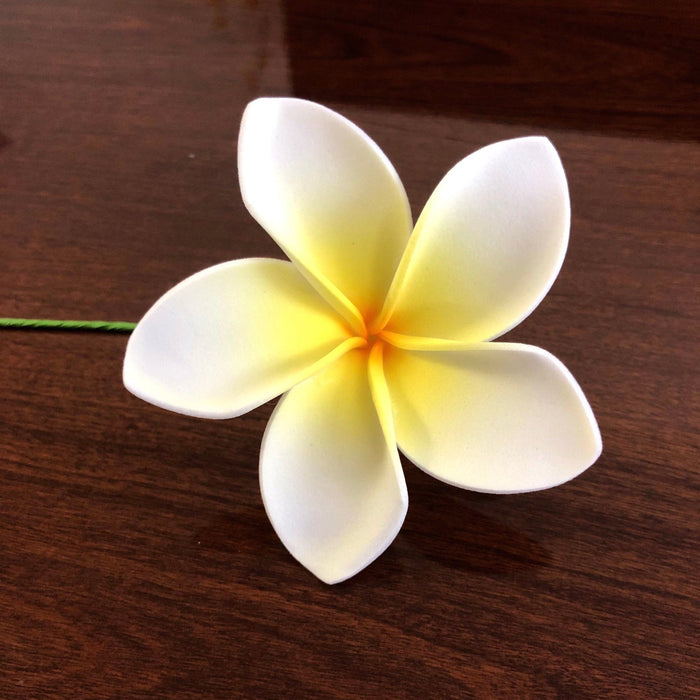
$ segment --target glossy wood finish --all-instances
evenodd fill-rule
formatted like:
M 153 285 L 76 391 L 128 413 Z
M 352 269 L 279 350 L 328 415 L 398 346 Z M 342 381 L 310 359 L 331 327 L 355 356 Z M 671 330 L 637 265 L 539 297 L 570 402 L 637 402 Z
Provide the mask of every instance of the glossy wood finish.
M 0 335 L 0 698 L 469 698 L 687 698 L 700 696 L 698 588 L 698 179 L 697 6 L 693 3 L 530 3 L 414 3 L 324 3 L 314 0 L 127 2 L 75 0 L 34 3 L 6 0 L 0 7 L 0 315 L 137 320 L 160 294 L 189 273 L 225 259 L 281 253 L 244 211 L 237 188 L 235 141 L 245 102 L 259 94 L 291 94 L 324 100 L 368 130 L 396 164 L 417 213 L 442 174 L 469 151 L 495 140 L 539 131 L 554 140 L 568 172 L 573 202 L 572 239 L 562 274 L 539 309 L 507 337 L 543 346 L 561 358 L 583 386 L 599 419 L 605 444 L 602 459 L 579 479 L 551 491 L 505 498 L 474 494 L 436 482 L 406 462 L 411 507 L 403 530 L 386 554 L 350 582 L 327 588 L 294 562 L 277 540 L 265 516 L 258 491 L 257 454 L 271 404 L 233 421 L 203 422 L 158 410 L 129 395 L 120 384 L 125 336 L 4 331 Z

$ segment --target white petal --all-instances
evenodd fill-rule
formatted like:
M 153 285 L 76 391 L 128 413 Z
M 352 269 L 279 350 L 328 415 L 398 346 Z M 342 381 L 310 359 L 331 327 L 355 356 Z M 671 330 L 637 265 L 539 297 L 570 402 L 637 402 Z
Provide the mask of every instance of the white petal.
M 492 144 L 474 153 L 457 164 L 441 181 L 422 212 L 386 304 L 383 319 L 394 309 L 387 329 L 403 334 L 471 341 L 491 339 L 507 331 L 532 312 L 552 285 L 563 261 L 568 240 L 570 212 L 567 184 L 562 165 L 552 144 L 545 137 L 529 137 Z
M 133 394 L 163 408 L 199 417 L 226 418 L 244 413 L 285 391 L 361 341 L 350 338 L 348 329 L 333 311 L 312 289 L 291 263 L 273 259 L 244 259 L 218 265 L 191 276 L 166 293 L 148 312 L 131 335 L 124 362 L 124 383 Z
M 367 376 L 367 350 L 356 350 L 347 354 L 324 371 L 294 388 L 281 399 L 268 425 L 261 450 L 260 467 L 261 491 L 268 515 L 280 539 L 295 558 L 326 583 L 336 583 L 351 577 L 378 557 L 392 542 L 402 525 L 407 509 L 407 492 L 395 445 L 387 443 L 374 407 Z
M 602 447 L 599 430 L 590 407 L 578 384 L 562 363 L 544 350 L 530 346 L 506 343 L 480 343 L 465 351 L 437 352 L 409 351 L 387 346 L 385 353 L 385 372 L 394 407 L 396 435 L 400 449 L 421 468 L 443 481 L 472 490 L 496 493 L 511 493 L 544 489 L 560 484 L 580 474 L 599 457 Z
M 341 312 L 347 314 L 348 300 L 366 319 L 375 316 L 380 309 L 411 231 L 411 214 L 404 189 L 392 165 L 376 144 L 359 128 L 339 114 L 312 102 L 289 98 L 261 98 L 249 104 L 243 117 L 239 139 L 239 178 L 243 199 L 249 211 L 316 286 Z

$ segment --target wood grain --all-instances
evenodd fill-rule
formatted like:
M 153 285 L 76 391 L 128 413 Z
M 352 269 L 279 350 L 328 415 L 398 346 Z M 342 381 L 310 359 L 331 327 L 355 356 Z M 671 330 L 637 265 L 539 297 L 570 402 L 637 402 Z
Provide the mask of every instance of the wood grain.
M 698 10 L 693 0 L 667 3 L 662 9 L 657 2 L 581 0 L 540 0 L 534 2 L 491 0 L 476 2 L 449 0 L 411 4 L 365 0 L 341 4 L 330 13 L 324 0 L 290 0 L 287 21 L 292 80 L 297 93 L 322 101 L 338 100 L 428 112 L 454 113 L 493 120 L 590 131 L 658 135 L 664 138 L 697 140 L 700 135 L 700 89 L 698 65 Z
M 507 338 L 543 346 L 562 359 L 585 389 L 601 426 L 605 453 L 583 476 L 555 490 L 510 497 L 487 496 L 450 488 L 405 462 L 411 504 L 404 528 L 388 552 L 356 578 L 332 588 L 320 583 L 288 556 L 266 519 L 258 491 L 257 456 L 271 403 L 230 422 L 201 421 L 160 411 L 130 396 L 120 384 L 125 336 L 3 331 L 0 346 L 0 698 L 690 698 L 699 696 L 698 531 L 698 184 L 697 103 L 692 97 L 698 35 L 697 10 L 688 4 L 592 3 L 584 13 L 566 3 L 508 4 L 415 3 L 407 13 L 393 3 L 322 4 L 311 0 L 240 2 L 70 0 L 33 3 L 6 0 L 0 11 L 0 316 L 138 319 L 160 294 L 191 272 L 230 258 L 282 254 L 245 212 L 237 190 L 235 141 L 242 108 L 256 94 L 292 94 L 323 99 L 368 130 L 396 165 L 417 214 L 444 171 L 468 152 L 489 142 L 538 131 L 554 140 L 567 170 L 573 202 L 572 238 L 562 274 L 540 307 Z

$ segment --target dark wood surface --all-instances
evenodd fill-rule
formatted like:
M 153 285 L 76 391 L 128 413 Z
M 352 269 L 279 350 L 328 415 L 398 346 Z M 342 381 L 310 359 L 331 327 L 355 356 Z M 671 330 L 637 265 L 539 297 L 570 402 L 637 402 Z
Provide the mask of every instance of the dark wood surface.
M 237 187 L 235 141 L 246 102 L 260 94 L 291 94 L 324 101 L 365 127 L 395 163 L 417 214 L 442 174 L 471 150 L 501 138 L 545 132 L 557 146 L 568 174 L 573 202 L 572 242 L 561 275 L 539 309 L 507 337 L 545 347 L 563 360 L 583 386 L 601 426 L 605 449 L 599 462 L 581 477 L 555 490 L 506 498 L 454 490 L 405 463 L 411 505 L 404 528 L 388 552 L 356 578 L 332 588 L 319 582 L 286 553 L 266 519 L 258 490 L 257 455 L 272 403 L 230 422 L 201 421 L 163 412 L 130 396 L 120 382 L 126 336 L 0 331 L 0 698 L 688 698 L 700 696 L 698 588 L 698 231 L 698 10 L 692 2 L 378 3 L 330 3 L 312 0 L 3 1 L 0 11 L 0 316 L 137 320 L 167 288 L 194 271 L 231 258 L 281 254 L 244 210 Z

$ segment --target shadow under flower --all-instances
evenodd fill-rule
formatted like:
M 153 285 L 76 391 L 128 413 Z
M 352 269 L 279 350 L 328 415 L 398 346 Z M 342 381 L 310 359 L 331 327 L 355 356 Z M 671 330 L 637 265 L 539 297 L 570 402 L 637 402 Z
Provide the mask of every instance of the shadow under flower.
M 405 464 L 410 497 L 409 512 L 399 537 L 404 545 L 419 552 L 429 560 L 452 569 L 506 576 L 552 565 L 552 555 L 537 542 L 492 517 L 484 515 L 470 505 L 482 507 L 501 500 L 505 497 L 466 491 L 455 491 L 454 487 L 435 480 L 412 465 Z
M 465 491 L 455 491 L 454 487 L 437 481 L 406 461 L 405 469 L 410 497 L 409 511 L 404 525 L 395 542 L 379 559 L 376 564 L 350 581 L 386 584 L 387 577 L 395 583 L 409 560 L 424 559 L 440 566 L 455 570 L 501 576 L 512 576 L 552 565 L 551 553 L 535 541 L 492 517 L 484 515 L 476 509 L 499 501 L 504 497 Z M 292 560 L 275 534 L 261 504 L 239 505 L 228 513 L 215 515 L 192 535 L 192 543 L 197 549 L 222 552 L 247 561 L 245 568 L 292 566 Z

